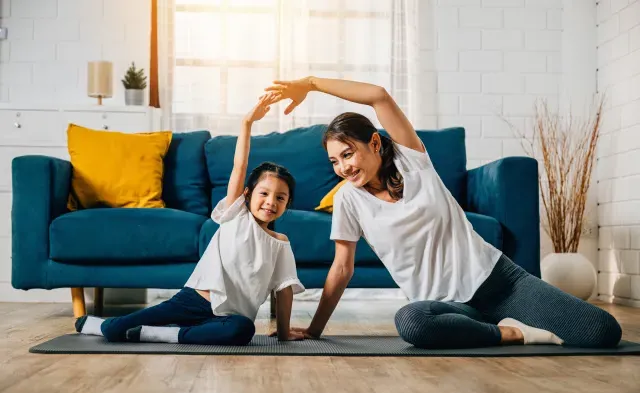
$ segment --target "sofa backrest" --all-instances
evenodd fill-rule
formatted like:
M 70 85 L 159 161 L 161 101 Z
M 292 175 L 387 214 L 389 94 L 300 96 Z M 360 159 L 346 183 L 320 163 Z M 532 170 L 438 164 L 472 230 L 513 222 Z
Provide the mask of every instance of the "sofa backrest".
M 296 179 L 295 197 L 292 203 L 291 209 L 313 211 L 320 201 L 340 180 L 335 174 L 320 141 L 327 125 L 313 125 L 315 126 L 297 128 L 283 133 L 273 132 L 266 135 L 259 135 L 251 137 L 247 178 L 252 169 L 266 161 L 275 163 L 286 167 Z M 237 136 L 216 136 L 206 143 L 205 152 L 210 182 L 212 186 L 211 199 L 212 207 L 226 196 L 227 186 L 232 168 Z
M 417 130 L 418 135 L 423 142 L 426 148 L 435 169 L 445 185 L 463 209 L 466 209 L 466 182 L 467 178 L 466 161 L 465 129 L 461 127 L 453 127 L 437 130 Z
M 321 199 L 341 180 L 334 172 L 321 142 L 326 125 L 313 125 L 315 126 L 298 128 L 282 133 L 274 132 L 266 135 L 252 136 L 247 176 L 253 168 L 265 161 L 275 162 L 286 167 L 296 179 L 296 197 L 292 204 L 293 209 L 311 211 L 318 206 Z M 446 186 L 461 206 L 465 208 L 466 192 L 466 163 L 465 128 L 457 127 L 438 130 L 417 130 L 418 134 L 425 145 L 436 170 Z M 211 194 L 211 207 L 226 196 L 227 186 L 232 168 L 237 136 L 217 136 L 205 143 L 205 153 L 210 183 L 212 187 Z M 381 130 L 382 134 L 388 135 L 385 131 Z
M 211 188 L 208 177 L 204 153 L 204 145 L 212 137 L 208 131 L 194 131 L 181 133 L 173 132 L 170 146 L 164 160 L 163 193 L 163 198 L 167 207 L 181 210 L 201 215 L 209 215 L 211 210 L 210 205 L 210 192 Z

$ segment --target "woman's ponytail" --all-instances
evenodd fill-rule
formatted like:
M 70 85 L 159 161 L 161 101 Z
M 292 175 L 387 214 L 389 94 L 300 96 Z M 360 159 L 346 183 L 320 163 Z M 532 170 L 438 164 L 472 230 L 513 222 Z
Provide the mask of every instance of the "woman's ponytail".
M 380 153 L 382 161 L 379 176 L 383 186 L 387 189 L 391 197 L 395 200 L 401 199 L 403 196 L 403 191 L 404 187 L 403 182 L 403 178 L 396 166 L 394 160 L 396 153 L 394 145 L 391 139 L 380 134 L 381 141 L 381 145 Z

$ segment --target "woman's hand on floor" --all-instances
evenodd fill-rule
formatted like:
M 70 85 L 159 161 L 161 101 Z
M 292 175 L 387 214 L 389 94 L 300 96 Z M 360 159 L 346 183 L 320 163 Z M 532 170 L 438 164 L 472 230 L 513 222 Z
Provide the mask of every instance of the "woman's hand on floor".
M 300 334 L 302 335 L 304 339 L 315 339 L 319 338 L 319 335 L 315 335 L 311 334 L 308 330 L 308 328 L 302 328 L 292 327 L 289 332 L 295 332 L 296 334 Z M 277 334 L 277 332 L 274 332 L 269 335 L 270 337 L 278 335 Z
M 305 339 L 305 337 L 302 333 L 294 331 L 295 330 L 291 329 L 286 337 L 280 337 L 278 334 L 277 330 L 272 332 L 267 336 L 270 337 L 278 337 L 279 341 L 300 341 Z
M 293 329 L 290 329 L 289 333 L 286 337 L 282 338 L 278 336 L 278 332 L 276 331 L 271 332 L 268 336 L 271 337 L 275 337 L 277 336 L 280 341 L 300 341 L 305 339 L 306 338 L 304 334 L 300 332 L 295 330 L 295 328 L 291 328 Z

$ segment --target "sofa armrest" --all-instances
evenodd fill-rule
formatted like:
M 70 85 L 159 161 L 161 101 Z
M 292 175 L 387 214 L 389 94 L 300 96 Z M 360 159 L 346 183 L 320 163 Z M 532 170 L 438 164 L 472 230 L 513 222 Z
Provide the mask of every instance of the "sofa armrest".
M 535 276 L 540 277 L 540 222 L 539 199 L 538 164 L 535 159 L 528 157 L 507 157 L 468 171 L 467 182 L 467 207 L 469 211 L 493 217 L 501 223 L 503 230 L 503 252 L 516 263 Z
M 46 264 L 49 258 L 49 226 L 54 219 L 65 212 L 69 193 L 72 169 L 71 162 L 47 156 L 30 155 L 13 158 L 12 165 L 12 285 L 15 289 L 47 288 L 46 271 Z

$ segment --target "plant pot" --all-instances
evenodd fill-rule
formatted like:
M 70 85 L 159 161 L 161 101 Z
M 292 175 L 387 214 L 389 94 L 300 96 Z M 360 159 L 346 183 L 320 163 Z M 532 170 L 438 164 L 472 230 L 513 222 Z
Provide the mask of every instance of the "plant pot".
M 544 258 L 541 262 L 541 278 L 546 282 L 558 288 L 563 291 L 581 299 L 586 300 L 591 296 L 596 285 L 597 279 L 596 270 L 588 259 L 579 253 L 551 253 Z
M 144 90 L 142 89 L 126 89 L 125 92 L 125 103 L 127 106 L 136 105 L 143 105 L 144 103 Z

